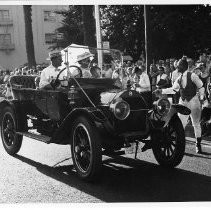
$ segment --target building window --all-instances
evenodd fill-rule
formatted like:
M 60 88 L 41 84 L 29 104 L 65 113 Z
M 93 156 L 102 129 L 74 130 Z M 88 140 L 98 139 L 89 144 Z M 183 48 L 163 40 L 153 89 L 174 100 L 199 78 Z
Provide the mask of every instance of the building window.
M 55 22 L 56 20 L 55 14 L 56 15 L 53 11 L 52 11 L 44 11 L 44 21 L 45 21 Z
M 0 43 L 1 47 L 3 45 L 10 45 L 11 43 L 11 34 L 0 34 Z
M 9 10 L 0 10 L 0 20 L 8 20 L 9 18 Z
M 55 43 L 56 39 L 56 34 L 52 33 L 46 33 L 45 36 L 45 43 L 47 44 L 51 44 Z

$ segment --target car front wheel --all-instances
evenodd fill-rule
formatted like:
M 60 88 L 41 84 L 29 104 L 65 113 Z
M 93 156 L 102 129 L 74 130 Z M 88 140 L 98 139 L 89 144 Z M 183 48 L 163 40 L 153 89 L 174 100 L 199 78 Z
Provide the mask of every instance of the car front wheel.
M 13 109 L 10 107 L 5 107 L 3 111 L 2 119 L 1 124 L 1 136 L 3 145 L 5 149 L 8 154 L 13 155 L 19 152 L 20 149 L 22 144 L 22 138 L 24 138 L 20 135 L 17 135 L 16 133 L 16 129 L 17 125 L 16 124 L 15 115 Z
M 157 131 L 152 133 L 152 136 L 151 134 L 153 144 L 152 148 L 155 158 L 160 165 L 167 167 L 175 167 L 180 164 L 183 158 L 185 150 L 185 132 L 181 122 L 178 116 L 176 114 L 171 120 L 167 126 L 161 131 Z
M 100 171 L 102 163 L 102 151 L 100 137 L 98 132 L 96 128 L 93 124 L 88 118 L 84 117 L 81 116 L 76 119 L 73 125 L 73 127 L 71 136 L 72 141 L 71 148 L 73 162 L 77 173 L 81 179 L 88 181 L 95 181 L 99 176 Z

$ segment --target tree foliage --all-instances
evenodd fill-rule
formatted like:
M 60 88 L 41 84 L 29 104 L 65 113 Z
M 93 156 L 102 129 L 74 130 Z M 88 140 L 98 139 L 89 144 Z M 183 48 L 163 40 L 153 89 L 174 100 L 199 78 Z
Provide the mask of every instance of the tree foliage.
M 196 57 L 201 52 L 210 48 L 211 44 L 211 31 L 210 27 L 211 23 L 211 7 L 204 5 L 151 5 L 149 10 L 150 12 L 150 19 L 149 23 L 150 37 L 149 41 L 150 43 L 152 56 L 156 59 L 174 57 L 179 57 L 185 54 L 192 57 Z M 104 36 L 104 39 L 109 40 L 112 46 L 124 50 L 136 60 L 144 50 L 144 28 L 143 5 L 111 5 L 102 7 L 101 14 L 102 12 L 102 28 Z
M 211 32 L 210 28 L 211 22 L 211 7 L 203 5 L 173 5 L 169 6 L 151 6 L 151 27 L 152 39 L 151 37 L 152 46 L 156 46 L 153 49 L 154 56 L 159 55 L 163 57 L 170 57 L 168 56 L 176 57 L 180 57 L 184 54 L 194 58 L 198 57 L 198 54 L 207 50 L 211 47 Z
M 144 49 L 144 16 L 143 18 L 144 7 L 141 5 L 111 5 L 107 6 L 101 6 L 101 22 L 103 34 L 103 40 L 109 40 L 112 48 L 116 48 L 126 52 L 136 59 L 140 56 L 141 53 Z
M 62 33 L 63 35 L 63 39 L 57 41 L 54 46 L 51 47 L 55 48 L 59 47 L 64 48 L 71 44 L 71 43 L 80 44 L 85 44 L 83 43 L 84 39 L 83 29 L 82 14 L 82 6 L 78 5 L 71 5 L 68 10 L 64 10 L 58 11 L 56 13 L 63 16 L 62 25 L 62 26 L 57 29 L 57 33 Z
M 57 29 L 57 33 L 62 33 L 63 35 L 63 39 L 57 41 L 54 46 L 51 47 L 53 48 L 57 48 L 61 47 L 62 48 L 66 47 L 72 43 L 84 45 L 95 46 L 96 41 L 95 38 L 95 25 L 93 13 L 93 6 L 91 5 L 70 5 L 68 10 L 57 11 L 57 14 L 59 14 L 63 16 L 62 26 Z
M 151 56 L 155 59 L 160 59 L 174 57 L 178 58 L 185 54 L 191 57 L 196 58 L 200 52 L 203 52 L 211 49 L 211 6 L 201 5 L 149 5 L 149 32 L 150 36 L 148 38 Z M 101 8 L 101 26 L 103 38 L 104 41 L 109 41 L 111 48 L 116 48 L 132 56 L 136 61 L 145 50 L 144 27 L 144 5 L 103 5 Z M 81 6 L 75 5 L 69 7 L 69 11 L 63 12 L 64 17 L 63 26 L 57 31 L 64 33 L 64 40 L 58 45 L 65 47 L 71 43 L 82 44 L 93 46 L 95 42 L 95 24 L 92 13 L 93 9 L 93 6 Z

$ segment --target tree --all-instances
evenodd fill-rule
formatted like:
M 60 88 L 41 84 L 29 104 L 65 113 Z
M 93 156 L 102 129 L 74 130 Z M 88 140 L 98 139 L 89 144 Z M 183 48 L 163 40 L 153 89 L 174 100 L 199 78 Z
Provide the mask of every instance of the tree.
M 64 35 L 62 40 L 58 40 L 55 44 L 50 47 L 53 48 L 64 48 L 71 44 L 72 43 L 91 46 L 92 47 L 96 46 L 95 29 L 95 22 L 93 14 L 93 6 L 91 5 L 71 5 L 70 7 L 69 5 L 69 10 L 58 11 L 55 13 L 62 15 L 64 18 L 62 22 L 62 26 L 57 29 L 57 33 L 61 33 Z
M 33 37 L 32 26 L 31 10 L 32 11 L 31 5 L 23 5 L 24 14 L 25 28 L 25 33 L 26 49 L 28 65 L 31 69 L 32 66 L 36 66 L 35 56 L 34 49 Z
M 63 35 L 63 39 L 59 40 L 53 45 L 52 44 L 51 48 L 64 48 L 73 43 L 78 44 L 84 44 L 83 21 L 82 23 L 82 6 L 78 5 L 71 5 L 70 7 L 69 5 L 69 10 L 65 10 L 57 11 L 56 13 L 61 15 L 64 17 L 62 21 L 62 26 L 57 29 L 56 32 L 58 33 L 62 33 Z
M 151 6 L 152 20 L 152 43 L 154 47 L 155 45 L 154 52 L 155 56 L 161 55 L 163 57 L 167 57 L 170 55 L 176 57 L 180 57 L 185 54 L 194 58 L 197 58 L 199 53 L 204 51 L 211 46 L 210 32 L 211 18 L 211 7 L 203 5 L 174 5 L 168 6 L 162 5 Z
M 211 23 L 211 6 L 203 5 L 149 5 L 150 27 L 150 54 L 155 60 L 168 58 L 172 57 L 179 58 L 184 54 L 197 59 L 199 53 L 210 49 L 211 43 L 211 31 L 210 27 Z M 135 61 L 139 59 L 143 52 L 145 52 L 144 15 L 144 5 L 105 5 L 101 7 L 101 18 L 102 40 L 105 41 L 109 41 L 111 48 L 116 48 L 132 56 Z M 63 13 L 64 17 L 63 26 L 57 30 L 64 33 L 64 39 L 62 42 L 58 42 L 57 46 L 65 47 L 73 42 L 77 44 L 83 44 L 91 46 L 95 46 L 95 28 L 92 5 L 82 6 L 75 5 L 70 7 L 68 12 Z
M 84 40 L 84 44 L 91 47 L 96 47 L 96 40 L 95 33 L 96 35 L 95 21 L 93 13 L 94 6 L 92 5 L 83 5 L 82 8 L 82 18 L 83 22 Z
M 111 5 L 107 6 L 101 6 L 101 18 L 102 16 L 101 22 L 103 34 L 103 40 L 109 40 L 112 48 L 116 48 L 129 54 L 136 60 L 139 59 L 140 55 L 144 50 L 144 19 L 143 12 L 144 14 L 144 9 L 143 5 Z
M 196 58 L 200 52 L 207 50 L 211 45 L 211 32 L 210 28 L 211 22 L 211 7 L 204 5 L 151 5 L 149 9 L 150 15 L 150 22 L 151 28 L 150 33 L 151 37 L 150 37 L 152 53 L 153 58 L 157 59 L 173 57 L 179 58 L 184 54 Z M 112 47 L 121 49 L 131 55 L 136 61 L 144 49 L 144 30 L 143 5 L 109 5 L 102 7 L 101 11 L 102 19 L 102 28 L 104 36 L 103 39 L 110 41 Z

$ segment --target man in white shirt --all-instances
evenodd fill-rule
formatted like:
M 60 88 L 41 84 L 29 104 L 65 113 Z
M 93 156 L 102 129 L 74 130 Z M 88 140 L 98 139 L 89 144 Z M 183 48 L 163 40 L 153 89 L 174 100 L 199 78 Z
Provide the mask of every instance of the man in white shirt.
M 42 89 L 53 89 L 61 87 L 59 81 L 55 81 L 55 80 L 61 69 L 59 69 L 59 66 L 61 66 L 62 60 L 61 52 L 59 51 L 54 51 L 49 53 L 49 58 L 51 62 L 51 63 L 49 66 L 42 70 L 42 71 L 39 84 L 39 88 Z M 63 70 L 59 78 L 62 79 L 67 76 Z
M 173 85 L 175 81 L 176 81 L 179 76 L 181 76 L 181 72 L 177 71 L 179 70 L 177 69 L 173 71 L 172 74 L 171 80 L 172 84 Z
M 193 71 L 195 68 L 193 59 L 189 58 L 187 58 L 188 66 L 188 70 L 192 72 L 193 72 Z
M 174 84 L 177 79 L 177 78 L 181 76 L 181 72 L 178 71 L 178 68 L 176 68 L 172 73 L 171 81 L 172 85 Z M 180 95 L 178 91 L 175 95 L 174 93 L 173 100 L 173 102 L 174 104 L 178 104 Z
M 196 140 L 196 150 L 197 154 L 202 152 L 201 147 L 201 124 L 200 126 L 201 114 L 202 109 L 201 106 L 202 102 L 204 99 L 204 89 L 202 81 L 199 78 L 196 74 L 189 71 L 188 70 L 188 64 L 186 60 L 184 60 L 180 59 L 178 63 L 178 71 L 182 73 L 181 74 L 176 80 L 171 88 L 168 88 L 160 90 L 156 90 L 155 92 L 165 94 L 174 94 L 179 91 L 180 91 L 180 96 L 179 104 L 181 104 L 187 107 L 191 110 L 191 114 L 190 115 L 194 129 L 195 136 Z M 188 117 L 190 116 L 186 115 L 182 115 L 178 114 L 181 120 L 184 127 L 187 125 Z
M 135 73 L 134 79 L 135 81 L 136 91 L 140 92 L 144 92 L 151 91 L 151 87 L 150 80 L 148 75 L 144 70 L 143 68 L 136 67 L 136 69 L 134 69 L 134 75 Z M 137 77 L 137 81 L 136 79 Z

